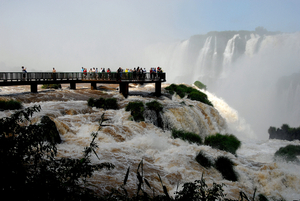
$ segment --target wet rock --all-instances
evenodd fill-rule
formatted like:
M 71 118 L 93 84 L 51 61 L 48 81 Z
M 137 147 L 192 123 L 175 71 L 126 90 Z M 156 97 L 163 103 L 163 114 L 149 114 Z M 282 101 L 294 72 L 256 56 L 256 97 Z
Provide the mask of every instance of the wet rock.
M 58 144 L 56 143 L 61 143 L 61 141 L 62 141 L 56 126 L 54 122 L 47 116 L 43 116 L 41 119 L 41 123 L 40 125 L 42 128 L 43 132 L 47 133 L 45 134 L 46 138 L 45 140 L 49 141 L 51 143 Z

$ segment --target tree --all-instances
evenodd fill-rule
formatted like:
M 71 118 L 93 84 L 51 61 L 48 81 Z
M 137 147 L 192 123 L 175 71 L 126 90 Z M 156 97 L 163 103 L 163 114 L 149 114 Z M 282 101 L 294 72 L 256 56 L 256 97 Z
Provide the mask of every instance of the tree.
M 81 200 L 85 198 L 92 200 L 96 197 L 91 190 L 81 187 L 80 183 L 87 185 L 87 178 L 91 176 L 95 170 L 106 168 L 110 169 L 114 167 L 111 163 L 92 164 L 90 158 L 91 154 L 96 152 L 97 145 L 95 141 L 98 132 L 92 133 L 93 138 L 89 146 L 84 149 L 84 153 L 82 157 L 78 159 L 64 158 L 60 158 L 56 157 L 57 153 L 56 142 L 52 140 L 46 141 L 51 138 L 51 134 L 48 129 L 43 127 L 43 124 L 31 124 L 30 119 L 34 113 L 40 111 L 40 106 L 34 106 L 16 112 L 9 117 L 0 119 L 0 166 L 2 170 L 0 173 L 0 191 L 2 195 L 13 199 L 22 196 L 22 200 Z M 103 114 L 99 124 L 101 129 L 102 122 L 105 120 Z

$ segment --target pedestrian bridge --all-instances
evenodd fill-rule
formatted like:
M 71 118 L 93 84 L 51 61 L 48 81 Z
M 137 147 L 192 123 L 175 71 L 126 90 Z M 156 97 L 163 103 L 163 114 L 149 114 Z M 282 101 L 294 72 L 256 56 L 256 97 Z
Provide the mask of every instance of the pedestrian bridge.
M 108 73 L 94 73 L 86 72 L 88 73 L 76 72 L 58 72 L 54 73 L 50 72 L 29 72 L 25 73 L 21 72 L 0 72 L 0 86 L 26 85 L 31 85 L 31 92 L 36 93 L 38 88 L 37 86 L 42 84 L 70 84 L 70 89 L 76 89 L 76 83 L 91 83 L 91 89 L 96 89 L 97 83 L 108 84 L 119 84 L 119 88 L 120 92 L 126 97 L 128 96 L 128 85 L 131 83 L 143 84 L 146 83 L 155 83 L 155 95 L 160 97 L 161 93 L 161 82 L 166 82 L 166 73 L 132 73 L 134 72 L 126 73 L 127 72 L 119 73 L 114 72 Z

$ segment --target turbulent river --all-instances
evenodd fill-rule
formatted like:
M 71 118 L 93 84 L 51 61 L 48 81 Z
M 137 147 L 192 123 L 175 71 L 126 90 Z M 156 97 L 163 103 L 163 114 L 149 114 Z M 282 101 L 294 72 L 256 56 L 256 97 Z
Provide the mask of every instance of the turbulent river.
M 118 85 L 98 85 L 98 90 L 91 90 L 89 85 L 78 85 L 76 90 L 70 90 L 67 85 L 62 85 L 62 90 L 44 90 L 39 88 L 39 93 L 30 93 L 30 86 L 1 87 L 0 99 L 14 99 L 22 101 L 24 106 L 28 107 L 38 104 L 42 109 L 40 113 L 35 113 L 32 122 L 37 122 L 41 116 L 48 115 L 55 123 L 63 141 L 58 147 L 58 156 L 67 157 L 82 157 L 84 146 L 88 146 L 92 139 L 91 132 L 97 132 L 99 125 L 98 121 L 103 113 L 108 120 L 104 123 L 104 127 L 98 132 L 97 142 L 100 148 L 96 151 L 101 161 L 95 156 L 91 157 L 94 163 L 109 162 L 115 164 L 115 169 L 96 172 L 89 181 L 93 184 L 91 188 L 101 194 L 109 193 L 111 188 L 118 188 L 123 182 L 128 167 L 130 166 L 130 174 L 126 189 L 137 189 L 136 169 L 138 165 L 143 159 L 144 167 L 144 175 L 148 180 L 158 191 L 162 190 L 158 174 L 161 176 L 162 181 L 169 191 L 170 195 L 174 195 L 178 185 L 200 179 L 202 174 L 209 185 L 214 182 L 227 184 L 224 188 L 228 198 L 239 198 L 239 191 L 244 191 L 247 195 L 251 196 L 257 187 L 257 193 L 261 193 L 269 197 L 282 198 L 288 200 L 300 200 L 300 174 L 298 165 L 292 163 L 274 162 L 273 155 L 280 148 L 289 144 L 300 145 L 299 141 L 292 142 L 277 140 L 259 140 L 245 120 L 239 117 L 238 111 L 230 107 L 225 101 L 206 91 L 209 99 L 215 107 L 211 107 L 201 103 L 184 98 L 172 97 L 164 94 L 158 98 L 149 95 L 154 89 L 154 85 L 136 86 L 131 86 L 129 90 L 130 95 L 126 100 L 117 90 Z M 168 127 L 186 130 L 197 133 L 203 137 L 217 132 L 222 134 L 229 133 L 236 135 L 242 142 L 242 146 L 237 152 L 237 156 L 203 145 L 190 144 L 179 139 L 172 139 L 170 130 L 158 128 L 151 122 L 155 121 L 152 114 L 146 114 L 145 122 L 130 121 L 130 112 L 125 112 L 125 106 L 131 101 L 140 100 L 145 103 L 156 100 L 164 106 L 163 120 Z M 239 182 L 234 182 L 224 180 L 219 172 L 215 168 L 205 169 L 195 161 L 196 154 L 202 150 L 215 159 L 221 155 L 231 158 L 235 164 L 235 169 L 239 175 Z M 99 98 L 100 96 L 117 98 L 120 110 L 106 110 L 88 107 L 87 101 L 90 97 Z M 0 118 L 8 116 L 14 111 L 0 111 Z

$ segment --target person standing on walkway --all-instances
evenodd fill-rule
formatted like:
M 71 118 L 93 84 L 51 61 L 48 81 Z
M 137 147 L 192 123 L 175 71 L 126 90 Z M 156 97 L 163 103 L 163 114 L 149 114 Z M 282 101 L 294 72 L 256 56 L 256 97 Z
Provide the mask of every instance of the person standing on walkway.
M 22 66 L 23 80 L 25 80 L 27 71 L 25 67 L 23 66 Z

